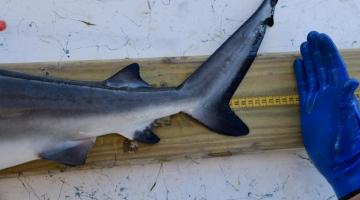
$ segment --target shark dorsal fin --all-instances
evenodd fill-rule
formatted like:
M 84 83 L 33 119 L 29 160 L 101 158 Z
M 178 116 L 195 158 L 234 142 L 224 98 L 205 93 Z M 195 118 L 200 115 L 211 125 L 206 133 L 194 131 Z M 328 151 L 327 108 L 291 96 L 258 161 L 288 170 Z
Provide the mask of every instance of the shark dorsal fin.
M 139 88 L 150 87 L 150 85 L 143 80 L 140 76 L 139 69 L 139 64 L 135 63 L 133 63 L 124 68 L 106 80 L 104 82 L 105 85 L 109 87 L 117 88 L 122 89 L 134 89 Z

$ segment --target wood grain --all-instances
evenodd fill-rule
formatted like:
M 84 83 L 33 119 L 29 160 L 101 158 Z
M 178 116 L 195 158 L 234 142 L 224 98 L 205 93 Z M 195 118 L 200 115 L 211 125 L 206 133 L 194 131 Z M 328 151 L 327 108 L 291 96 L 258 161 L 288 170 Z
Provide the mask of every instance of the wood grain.
M 164 161 L 179 158 L 188 158 L 225 156 L 247 152 L 293 148 L 302 147 L 299 126 L 299 115 L 297 106 L 237 109 L 236 113 L 249 125 L 251 131 L 250 135 L 242 137 L 227 137 L 213 133 L 185 115 L 176 115 L 161 121 L 155 132 L 161 137 L 161 143 L 154 145 L 144 145 L 125 140 L 124 138 L 115 134 L 99 137 L 95 146 L 90 153 L 85 166 L 72 168 L 46 161 L 34 161 L 0 171 L 0 178 L 23 174 L 28 175 L 77 169 L 87 169 L 137 163 L 143 164 L 151 162 Z M 180 57 L 178 58 L 162 58 L 131 60 L 86 61 L 51 63 L 1 64 L 0 68 L 47 76 L 53 76 L 67 79 L 84 80 L 103 80 L 130 63 L 137 62 L 141 64 L 141 73 L 144 79 L 154 86 L 175 86 L 179 84 L 187 77 L 204 61 L 207 57 Z M 294 53 L 279 53 L 273 54 L 259 55 L 246 77 L 234 96 L 239 97 L 288 95 L 296 94 L 296 87 L 293 73 L 292 62 L 298 55 Z M 360 50 L 343 50 L 343 55 L 348 65 L 350 74 L 356 78 L 360 78 Z

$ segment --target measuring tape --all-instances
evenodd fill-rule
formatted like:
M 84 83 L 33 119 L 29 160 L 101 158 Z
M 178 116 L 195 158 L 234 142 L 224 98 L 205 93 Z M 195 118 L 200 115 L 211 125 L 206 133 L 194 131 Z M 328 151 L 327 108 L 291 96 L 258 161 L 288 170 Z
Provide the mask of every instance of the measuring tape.
M 253 97 L 235 98 L 230 101 L 230 107 L 235 109 L 238 108 L 253 108 L 264 107 L 285 106 L 290 106 L 299 105 L 299 96 L 297 95 L 286 95 L 284 96 L 269 96 Z M 360 92 L 355 92 L 356 97 L 360 100 Z

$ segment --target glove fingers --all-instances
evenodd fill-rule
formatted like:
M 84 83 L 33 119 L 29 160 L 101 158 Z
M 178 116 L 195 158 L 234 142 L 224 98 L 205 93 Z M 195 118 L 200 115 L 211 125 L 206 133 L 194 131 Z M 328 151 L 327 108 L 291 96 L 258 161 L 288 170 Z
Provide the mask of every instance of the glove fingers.
M 307 80 L 307 83 L 308 89 L 310 93 L 315 92 L 318 88 L 318 82 L 315 69 L 311 55 L 309 51 L 308 44 L 307 42 L 306 42 L 301 45 L 301 52 L 303 59 L 303 63 Z
M 339 52 L 337 48 L 329 36 L 325 34 L 320 34 L 318 37 L 319 46 L 321 54 L 321 61 L 324 65 L 326 69 L 328 75 L 329 83 L 332 84 L 341 84 L 348 80 L 350 78 L 349 77 L 346 70 L 345 65 Z
M 307 83 L 303 61 L 300 59 L 296 59 L 294 63 L 294 68 L 297 84 L 297 86 L 300 98 L 300 104 L 302 105 L 305 103 L 307 91 L 308 89 Z
M 314 66 L 316 70 L 317 77 L 319 85 L 319 88 L 325 88 L 327 84 L 327 76 L 326 71 L 324 65 L 321 61 L 321 54 L 319 46 L 319 38 L 320 34 L 317 32 L 314 31 L 309 33 L 307 38 L 309 47 L 309 51 L 311 52 L 311 54 Z

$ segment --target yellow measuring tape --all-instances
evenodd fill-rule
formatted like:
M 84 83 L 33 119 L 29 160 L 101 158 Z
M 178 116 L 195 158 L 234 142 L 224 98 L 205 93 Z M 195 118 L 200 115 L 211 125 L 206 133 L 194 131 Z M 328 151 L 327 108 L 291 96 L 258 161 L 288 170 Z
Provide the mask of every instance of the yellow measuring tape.
M 254 97 L 234 98 L 230 101 L 230 107 L 233 108 L 252 108 L 265 107 L 284 106 L 288 106 L 299 105 L 299 96 L 297 95 L 286 95 L 282 96 L 268 96 Z M 356 95 L 359 100 L 360 98 L 360 92 L 356 92 L 355 95 Z

